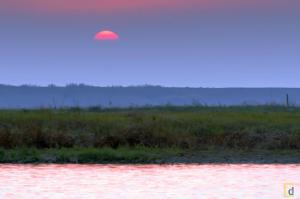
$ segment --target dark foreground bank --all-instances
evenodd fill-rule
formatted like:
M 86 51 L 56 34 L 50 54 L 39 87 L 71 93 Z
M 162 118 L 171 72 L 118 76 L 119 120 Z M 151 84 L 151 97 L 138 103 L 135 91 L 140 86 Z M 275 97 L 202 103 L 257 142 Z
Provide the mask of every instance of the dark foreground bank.
M 0 110 L 0 163 L 7 163 L 300 163 L 300 109 L 272 106 L 250 107 L 176 107 L 168 106 L 162 107 L 131 109 L 101 109 L 96 107 L 88 109 L 69 109 L 51 110 L 47 109 L 37 110 Z
M 223 150 L 223 151 L 218 150 L 196 151 L 184 151 L 176 149 L 160 149 L 140 148 L 132 149 L 124 148 L 116 149 L 106 148 L 102 149 L 90 148 L 71 148 L 67 149 L 26 149 L 0 150 L 0 163 L 77 163 L 106 164 L 208 164 L 213 163 L 230 164 L 234 163 L 241 164 L 272 164 L 276 163 L 285 164 L 295 164 L 300 163 L 300 150 L 270 151 L 263 150 L 249 151 Z

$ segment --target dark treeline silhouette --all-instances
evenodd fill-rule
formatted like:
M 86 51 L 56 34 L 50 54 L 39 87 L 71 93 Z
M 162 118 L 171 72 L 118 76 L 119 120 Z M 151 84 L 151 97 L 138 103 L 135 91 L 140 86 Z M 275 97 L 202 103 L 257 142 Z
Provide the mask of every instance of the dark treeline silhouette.
M 296 105 L 300 104 L 300 88 L 188 88 L 152 86 L 134 86 L 124 87 L 120 86 L 108 87 L 103 87 L 89 86 L 81 84 L 71 84 L 64 87 L 52 85 L 45 87 L 27 85 L 21 86 L 0 85 L 0 108 L 30 108 L 79 107 L 89 107 L 93 106 L 110 107 L 154 106 L 163 105 L 174 105 L 178 106 L 189 105 L 218 106 L 241 105 L 263 105 L 267 104 L 282 105 L 286 105 L 287 94 L 289 96 L 289 105 Z

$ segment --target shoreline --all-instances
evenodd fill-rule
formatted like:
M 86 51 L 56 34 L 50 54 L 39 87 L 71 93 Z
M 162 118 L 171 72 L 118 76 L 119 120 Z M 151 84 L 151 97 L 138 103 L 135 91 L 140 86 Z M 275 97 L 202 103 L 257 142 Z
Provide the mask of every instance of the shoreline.
M 229 150 L 205 150 L 187 151 L 168 149 L 155 149 L 145 148 L 127 149 L 129 148 L 116 149 L 104 148 L 106 149 L 84 148 L 78 148 L 74 149 L 0 149 L 0 164 L 164 164 L 234 164 L 300 164 L 300 150 L 253 150 L 249 151 Z

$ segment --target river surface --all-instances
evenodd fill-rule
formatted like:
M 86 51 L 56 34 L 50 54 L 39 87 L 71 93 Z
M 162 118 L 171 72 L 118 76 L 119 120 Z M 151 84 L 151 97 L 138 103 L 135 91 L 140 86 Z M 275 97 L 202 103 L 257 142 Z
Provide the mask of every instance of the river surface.
M 58 198 L 75 199 L 86 198 L 109 199 L 195 199 L 207 198 L 209 199 L 218 198 L 250 198 L 267 199 L 284 198 L 284 183 L 292 183 L 292 185 L 287 184 L 287 190 L 293 189 L 295 197 L 300 199 L 300 165 L 168 165 L 71 165 L 24 165 L 0 164 L 0 198 L 17 199 Z

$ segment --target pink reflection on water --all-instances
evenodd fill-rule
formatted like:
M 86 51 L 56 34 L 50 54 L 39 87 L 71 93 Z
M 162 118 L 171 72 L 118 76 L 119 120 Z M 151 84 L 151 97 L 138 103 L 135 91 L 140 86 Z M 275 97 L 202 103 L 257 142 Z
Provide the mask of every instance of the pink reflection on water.
M 300 165 L 166 165 L 162 166 L 158 165 L 0 165 L 0 198 L 22 199 L 41 198 L 88 198 L 111 199 L 161 199 L 176 198 L 180 199 L 219 198 L 283 198 L 283 185 L 286 181 L 295 183 L 295 193 L 300 192 Z

